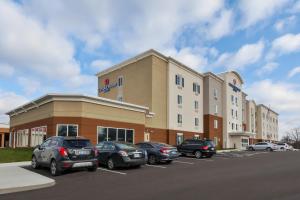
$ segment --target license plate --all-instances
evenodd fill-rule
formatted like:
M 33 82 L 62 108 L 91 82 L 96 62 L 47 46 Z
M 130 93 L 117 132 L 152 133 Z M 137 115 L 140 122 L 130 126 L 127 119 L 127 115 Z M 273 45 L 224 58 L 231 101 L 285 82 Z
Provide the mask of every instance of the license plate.
M 93 165 L 93 163 L 91 162 L 83 162 L 81 163 L 77 163 L 73 164 L 73 168 L 82 167 L 88 167 Z
M 75 154 L 78 155 L 88 155 L 91 153 L 88 151 L 82 150 L 79 150 L 75 151 Z
M 134 154 L 134 156 L 133 154 L 134 158 L 140 158 L 142 156 L 139 154 Z
M 177 154 L 177 152 L 173 151 L 172 150 L 172 154 Z

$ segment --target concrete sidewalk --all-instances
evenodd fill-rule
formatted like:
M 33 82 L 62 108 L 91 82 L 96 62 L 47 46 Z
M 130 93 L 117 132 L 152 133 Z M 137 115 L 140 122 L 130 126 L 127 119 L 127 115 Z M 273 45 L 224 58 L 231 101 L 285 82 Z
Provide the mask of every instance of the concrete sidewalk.
M 3 167 L 14 167 L 12 166 L 16 167 L 20 167 L 29 166 L 31 165 L 31 161 L 22 161 L 24 162 L 19 162 L 5 163 L 0 163 L 0 168 Z
M 26 165 L 29 163 L 8 163 L 6 164 L 1 164 L 0 167 L 0 194 L 1 194 L 24 191 L 43 188 L 48 187 L 55 185 L 55 180 L 49 178 L 33 172 L 20 167 L 18 165 L 24 166 L 24 164 Z

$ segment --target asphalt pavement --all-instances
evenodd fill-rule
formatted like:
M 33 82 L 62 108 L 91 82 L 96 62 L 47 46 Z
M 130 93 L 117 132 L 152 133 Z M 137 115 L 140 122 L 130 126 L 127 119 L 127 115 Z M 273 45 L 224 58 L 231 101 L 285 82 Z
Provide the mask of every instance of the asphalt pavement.
M 0 200 L 41 200 L 84 200 L 88 199 L 115 200 L 119 199 L 126 200 L 146 200 L 193 199 L 197 200 L 202 199 L 233 200 L 237 199 L 266 200 L 300 200 L 300 152 L 240 152 L 238 153 L 224 153 L 210 159 L 196 159 L 192 157 L 183 157 L 168 165 L 164 164 L 155 166 L 147 165 L 140 168 L 123 169 L 119 169 L 112 171 L 102 167 L 95 172 L 81 171 L 68 172 L 61 176 L 55 177 L 56 185 L 52 187 L 31 191 L 0 195 Z M 33 171 L 43 175 L 51 177 L 48 170 L 41 169 Z

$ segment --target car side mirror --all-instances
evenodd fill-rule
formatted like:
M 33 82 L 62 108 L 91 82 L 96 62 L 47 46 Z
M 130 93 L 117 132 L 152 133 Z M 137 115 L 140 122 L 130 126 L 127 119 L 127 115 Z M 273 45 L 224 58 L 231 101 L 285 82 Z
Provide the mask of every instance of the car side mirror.
M 39 146 L 38 144 L 35 148 L 39 149 L 40 151 L 41 148 L 40 144 Z

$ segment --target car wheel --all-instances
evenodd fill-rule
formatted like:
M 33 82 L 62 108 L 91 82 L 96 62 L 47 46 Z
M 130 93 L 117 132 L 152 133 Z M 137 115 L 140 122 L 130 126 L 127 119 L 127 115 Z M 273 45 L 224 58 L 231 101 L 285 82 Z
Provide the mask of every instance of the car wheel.
M 37 160 L 35 156 L 32 156 L 32 158 L 31 165 L 33 169 L 38 169 L 39 167 L 38 161 Z
M 249 148 L 250 151 L 254 151 L 254 148 L 252 147 Z
M 156 164 L 157 160 L 156 162 L 156 157 L 154 155 L 150 155 L 148 159 L 148 163 L 152 165 Z
M 87 171 L 93 172 L 97 170 L 97 166 L 96 165 L 87 169 L 89 170 Z
M 197 159 L 198 159 L 202 157 L 202 155 L 201 151 L 196 151 L 194 154 Z
M 272 148 L 268 147 L 266 150 L 270 152 L 272 151 Z
M 109 158 L 108 163 L 107 161 L 107 165 L 108 169 L 113 170 L 115 168 L 115 164 L 112 158 Z
M 59 169 L 57 165 L 57 163 L 54 159 L 51 161 L 50 168 L 50 172 L 52 176 L 56 176 L 60 175 L 61 171 Z

